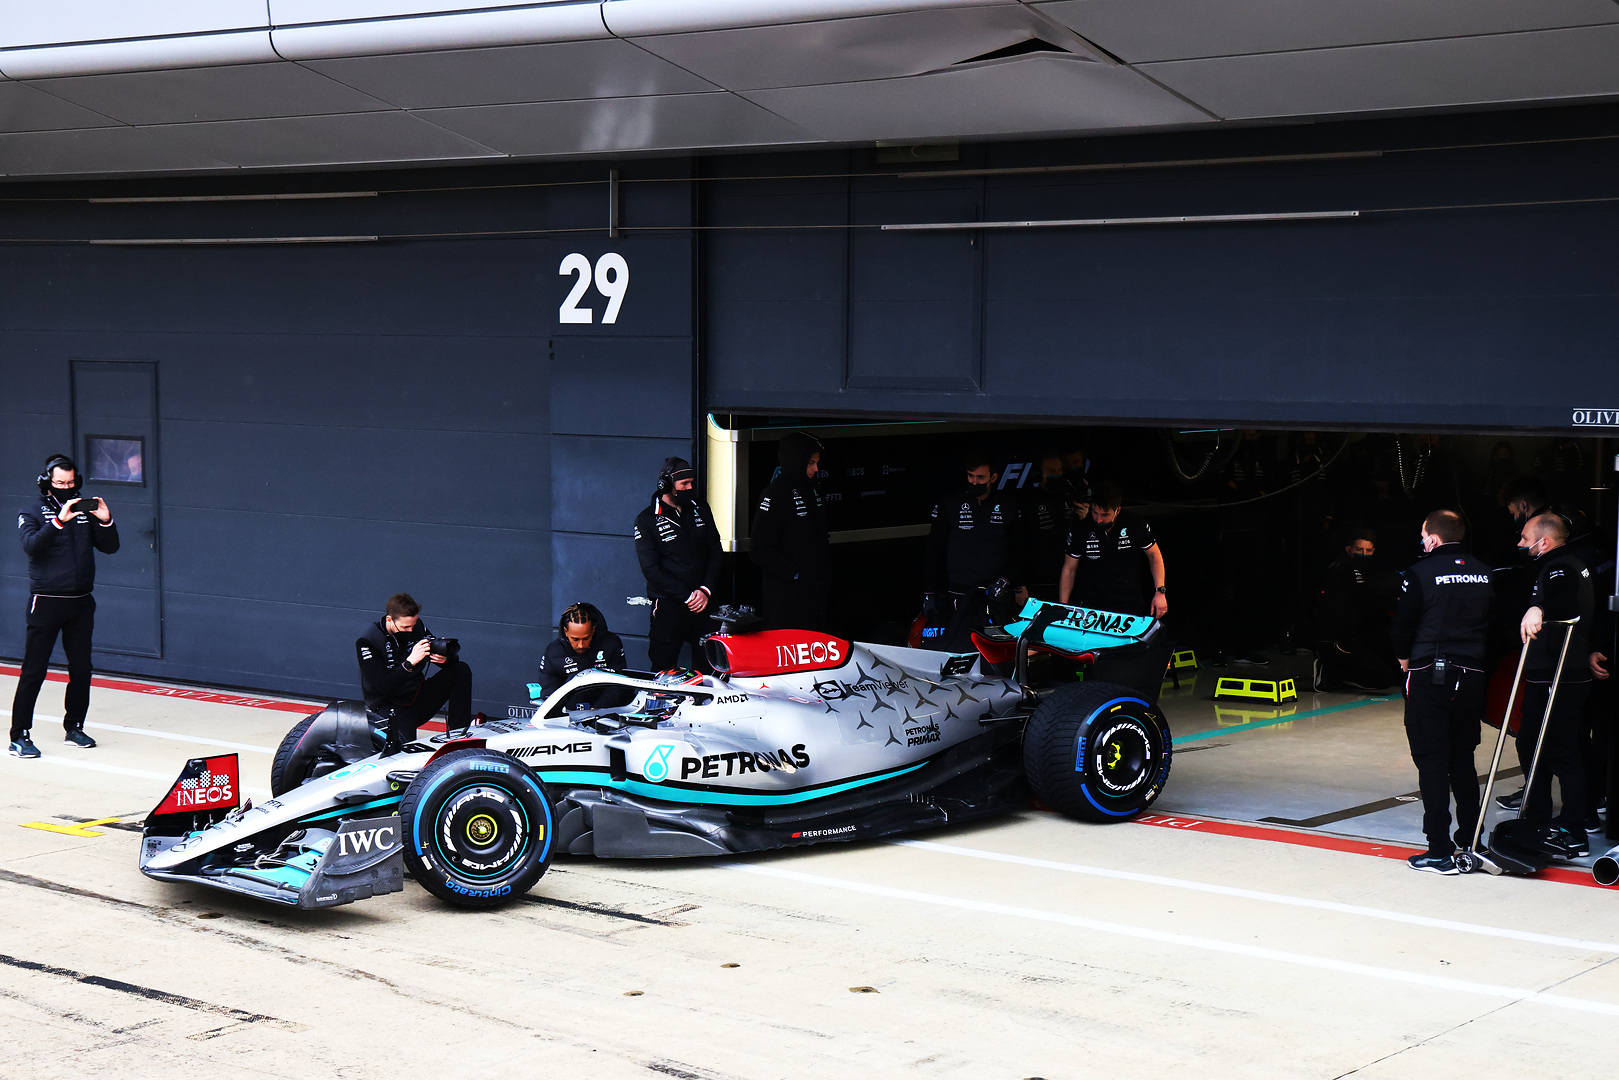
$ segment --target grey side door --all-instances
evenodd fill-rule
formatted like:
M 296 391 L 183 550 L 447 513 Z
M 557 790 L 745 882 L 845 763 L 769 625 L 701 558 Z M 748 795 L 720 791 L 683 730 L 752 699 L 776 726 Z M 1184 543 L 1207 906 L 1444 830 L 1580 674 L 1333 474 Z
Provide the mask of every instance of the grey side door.
M 97 652 L 149 657 L 162 657 L 162 592 L 161 588 L 156 364 L 150 362 L 74 361 L 72 367 L 76 459 L 85 476 L 84 493 L 105 499 L 120 533 L 121 549 L 113 555 L 97 554 L 95 597 L 97 604 L 94 645 Z

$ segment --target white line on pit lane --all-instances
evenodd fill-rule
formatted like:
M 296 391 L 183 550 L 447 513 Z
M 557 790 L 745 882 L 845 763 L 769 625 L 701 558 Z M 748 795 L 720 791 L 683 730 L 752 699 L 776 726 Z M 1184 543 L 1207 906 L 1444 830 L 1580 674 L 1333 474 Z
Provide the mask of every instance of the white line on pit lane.
M 94 722 L 85 722 L 85 728 L 166 739 L 182 742 L 271 755 L 275 752 L 273 748 L 150 729 L 146 729 Z M 61 717 L 36 714 L 34 719 L 61 722 Z M 10 710 L 0 710 L 0 715 L 11 716 Z
M 1420 926 L 1562 947 L 1619 954 L 1619 943 L 1570 938 L 1478 924 L 1448 920 L 1388 910 L 1159 876 L 1033 858 L 918 840 L 895 840 L 891 844 L 1012 864 L 1176 888 L 1306 908 L 1311 908 Z
M 46 754 L 33 760 L 40 763 L 159 781 L 172 784 L 179 773 L 167 774 L 83 760 L 74 760 L 54 754 Z M 268 790 L 242 788 L 244 793 L 255 799 L 269 799 L 271 794 Z M 80 754 L 84 751 L 73 751 Z
M 730 862 L 718 864 L 721 868 L 808 884 L 931 905 L 1059 924 L 1092 931 L 1186 947 L 1407 984 L 1507 1000 L 1528 1002 L 1619 1017 L 1619 1005 L 1516 987 L 1475 982 L 1261 947 L 1029 908 L 921 892 L 809 874 L 777 867 Z

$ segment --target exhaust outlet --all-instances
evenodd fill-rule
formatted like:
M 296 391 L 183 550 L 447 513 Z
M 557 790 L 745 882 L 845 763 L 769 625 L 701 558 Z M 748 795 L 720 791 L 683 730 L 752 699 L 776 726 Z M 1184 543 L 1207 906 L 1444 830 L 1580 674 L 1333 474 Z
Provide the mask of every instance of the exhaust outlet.
M 1619 846 L 1615 846 L 1597 859 L 1593 865 L 1593 876 L 1597 883 L 1605 886 L 1609 886 L 1619 883 Z

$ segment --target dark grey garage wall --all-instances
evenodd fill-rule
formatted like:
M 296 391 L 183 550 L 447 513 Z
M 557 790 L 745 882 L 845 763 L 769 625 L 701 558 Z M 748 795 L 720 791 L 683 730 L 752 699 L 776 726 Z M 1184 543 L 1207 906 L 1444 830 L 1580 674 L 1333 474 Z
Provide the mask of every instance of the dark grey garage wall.
M 554 572 L 550 608 L 553 617 L 575 601 L 589 601 L 601 609 L 611 628 L 624 637 L 630 666 L 645 668 L 649 608 L 629 601 L 647 593 L 630 539 L 634 518 L 651 500 L 662 458 L 673 454 L 695 461 L 696 362 L 694 349 L 693 284 L 692 191 L 686 183 L 625 184 L 623 212 L 627 225 L 668 225 L 656 232 L 630 232 L 615 240 L 597 233 L 578 240 L 555 239 L 549 267 L 553 276 L 566 253 L 579 252 L 594 265 L 606 251 L 620 254 L 630 267 L 630 290 L 614 324 L 602 324 L 607 300 L 593 291 L 581 304 L 594 312 L 592 324 L 555 324 L 550 353 Z M 559 278 L 552 314 L 576 279 Z
M 605 169 L 496 175 L 495 180 L 588 181 L 519 191 L 423 193 L 287 205 L 108 208 L 69 201 L 44 208 L 0 203 L 5 233 L 62 237 L 410 234 L 535 229 L 535 236 L 389 240 L 378 244 L 123 248 L 60 244 L 5 247 L 0 278 L 0 500 L 27 503 L 40 461 L 70 443 L 71 360 L 147 360 L 157 364 L 165 636 L 161 660 L 98 653 L 99 669 L 326 696 L 356 694 L 353 641 L 393 591 L 412 591 L 434 631 L 459 637 L 474 672 L 478 707 L 501 713 L 522 694 L 555 621 L 557 596 L 595 598 L 627 632 L 645 634 L 622 598 L 643 592 L 627 540 L 630 521 L 663 453 L 690 453 L 692 425 L 691 234 L 676 229 L 639 242 L 605 242 L 605 173 Z M 625 253 L 633 275 L 618 326 L 558 329 L 559 259 L 571 250 Z M 666 162 L 642 170 L 671 182 L 625 189 L 625 217 L 677 227 L 690 219 L 691 192 Z M 14 539 L 0 545 L 0 655 L 20 655 L 26 560 Z M 422 178 L 369 175 L 316 188 L 417 186 Z M 430 174 L 437 187 L 477 183 L 479 173 Z M 270 188 L 264 179 L 237 182 L 237 191 Z
M 868 151 L 719 161 L 705 195 L 708 289 L 707 405 L 715 411 L 884 415 L 935 414 L 1139 422 L 1244 422 L 1284 425 L 1567 429 L 1573 409 L 1619 407 L 1619 351 L 1612 319 L 1619 293 L 1619 205 L 1611 202 L 1619 154 L 1619 116 L 1607 108 L 1138 139 L 965 147 L 959 163 L 879 168 Z M 880 231 L 881 224 L 1298 212 L 1364 210 L 1351 221 L 931 233 Z M 1307 162 L 1114 170 L 1107 164 L 1304 153 L 1353 155 Z M 998 169 L 1022 172 L 953 176 L 951 172 Z

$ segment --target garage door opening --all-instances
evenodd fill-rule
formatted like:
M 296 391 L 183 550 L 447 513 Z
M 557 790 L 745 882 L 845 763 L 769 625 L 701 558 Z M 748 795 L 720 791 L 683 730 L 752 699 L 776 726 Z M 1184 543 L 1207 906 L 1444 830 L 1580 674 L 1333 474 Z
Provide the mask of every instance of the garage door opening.
M 1524 568 L 1514 557 L 1518 532 L 1503 496 L 1528 487 L 1595 536 L 1607 567 L 1597 594 L 1611 595 L 1614 509 L 1611 440 L 1497 433 L 1449 434 L 1092 426 L 1042 427 L 934 421 L 835 423 L 779 417 L 712 416 L 708 425 L 708 491 L 733 558 L 733 596 L 757 603 L 761 579 L 748 557 L 748 527 L 760 493 L 776 472 L 778 440 L 785 431 L 806 430 L 826 445 L 819 478 L 832 538 L 831 630 L 859 640 L 903 645 L 922 604 L 924 551 L 933 505 L 963 490 L 962 454 L 975 447 L 997 462 L 995 487 L 1021 500 L 1035 498 L 1045 457 L 1084 462 L 1085 481 L 1112 480 L 1123 489 L 1125 507 L 1148 520 L 1165 559 L 1170 609 L 1165 622 L 1177 649 L 1190 650 L 1199 664 L 1166 684 L 1161 698 L 1181 757 L 1157 809 L 1421 845 L 1420 806 L 1404 733 L 1399 684 L 1361 689 L 1323 680 L 1315 660 L 1331 640 L 1320 609 L 1330 567 L 1361 539 L 1371 539 L 1372 557 L 1356 564 L 1381 597 L 1362 632 L 1384 646 L 1401 571 L 1418 558 L 1420 523 L 1432 509 L 1456 509 L 1468 524 L 1467 547 L 1501 572 L 1507 595 L 1526 588 Z M 1297 701 L 1213 700 L 1221 676 L 1294 683 Z M 1026 571 L 1030 582 L 1055 581 L 1054 567 Z M 1491 740 L 1479 752 L 1482 773 Z

